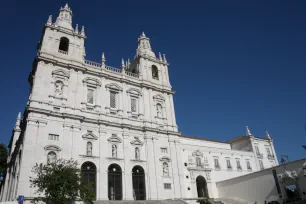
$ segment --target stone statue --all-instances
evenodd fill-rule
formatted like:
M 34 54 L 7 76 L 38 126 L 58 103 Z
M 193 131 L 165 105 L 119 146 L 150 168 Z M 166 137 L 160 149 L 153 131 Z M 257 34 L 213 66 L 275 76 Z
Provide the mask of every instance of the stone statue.
M 139 149 L 137 146 L 135 149 L 135 159 L 138 160 L 140 159 L 140 154 Z
M 52 152 L 49 152 L 48 154 L 47 161 L 48 159 L 48 163 L 55 162 L 56 160 L 56 153 Z
M 113 158 L 117 158 L 117 146 L 113 144 L 112 147 L 112 156 Z
M 56 81 L 55 84 L 55 90 L 54 91 L 56 96 L 62 96 L 63 92 L 63 82 L 59 81 Z
M 165 176 L 169 176 L 168 165 L 167 163 L 163 163 L 163 175 Z
M 157 110 L 157 117 L 160 118 L 162 117 L 162 108 L 160 104 L 157 104 L 157 108 L 156 106 Z

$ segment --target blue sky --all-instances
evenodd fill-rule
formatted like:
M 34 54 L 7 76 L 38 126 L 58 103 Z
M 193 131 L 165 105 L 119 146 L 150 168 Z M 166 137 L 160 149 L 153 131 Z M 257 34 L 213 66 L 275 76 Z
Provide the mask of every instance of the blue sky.
M 84 25 L 87 36 L 86 45 L 87 59 L 99 62 L 103 51 L 110 66 L 120 67 L 121 57 L 133 59 L 139 35 L 143 30 L 150 39 L 154 51 L 165 53 L 170 64 L 169 70 L 171 83 L 176 93 L 174 98 L 177 121 L 180 130 L 183 134 L 225 141 L 240 135 L 245 135 L 245 125 L 249 126 L 255 136 L 263 136 L 266 127 L 274 140 L 277 155 L 288 155 L 290 160 L 306 157 L 306 151 L 300 146 L 306 143 L 306 133 L 304 127 L 306 123 L 306 57 L 306 1 L 257 0 L 253 1 L 237 0 L 193 1 L 157 0 L 153 2 L 136 0 L 130 1 L 72 1 L 68 3 L 74 12 L 73 24 Z M 57 16 L 59 7 L 64 6 L 65 1 L 11 0 L 3 1 L 0 9 L 1 25 L 1 74 L 0 127 L 1 142 L 8 143 L 18 112 L 23 112 L 28 98 L 29 86 L 27 80 L 36 52 L 36 46 L 40 38 L 42 29 L 49 15 Z

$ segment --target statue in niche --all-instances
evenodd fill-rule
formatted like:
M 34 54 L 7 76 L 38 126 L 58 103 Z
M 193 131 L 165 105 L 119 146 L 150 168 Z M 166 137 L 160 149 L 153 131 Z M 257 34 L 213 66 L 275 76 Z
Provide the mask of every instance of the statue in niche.
M 51 163 L 56 161 L 57 157 L 55 152 L 52 151 L 48 153 L 47 160 L 48 163 Z
M 165 161 L 163 164 L 163 176 L 169 176 L 169 172 L 168 165 Z
M 60 81 L 56 81 L 55 84 L 55 91 L 54 89 L 55 94 L 57 97 L 62 96 L 63 92 L 63 85 L 64 87 L 63 82 Z
M 117 158 L 117 147 L 114 143 L 112 146 L 112 156 L 113 158 Z
M 136 160 L 140 160 L 140 152 L 138 147 L 136 147 L 135 150 L 135 158 Z
M 156 107 L 157 112 L 157 116 L 158 118 L 162 118 L 162 106 L 159 104 L 157 104 Z

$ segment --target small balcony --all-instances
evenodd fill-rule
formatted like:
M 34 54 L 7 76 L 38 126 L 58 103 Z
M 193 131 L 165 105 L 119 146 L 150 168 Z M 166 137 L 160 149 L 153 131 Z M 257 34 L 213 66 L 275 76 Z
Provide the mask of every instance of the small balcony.
M 68 55 L 68 53 L 69 52 L 65 51 L 59 49 L 58 52 L 65 55 Z
M 258 158 L 263 159 L 263 154 L 258 152 L 257 151 L 256 155 Z
M 268 156 L 268 159 L 272 159 L 270 160 L 275 159 L 275 156 L 271 154 L 268 154 L 267 158 Z

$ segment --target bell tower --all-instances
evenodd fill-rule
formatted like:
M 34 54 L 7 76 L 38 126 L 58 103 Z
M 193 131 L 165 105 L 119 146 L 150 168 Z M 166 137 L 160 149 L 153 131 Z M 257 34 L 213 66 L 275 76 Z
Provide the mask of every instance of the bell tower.
M 64 8 L 60 8 L 60 11 L 55 23 L 55 25 L 69 30 L 73 30 L 72 25 L 72 12 L 67 3 Z

